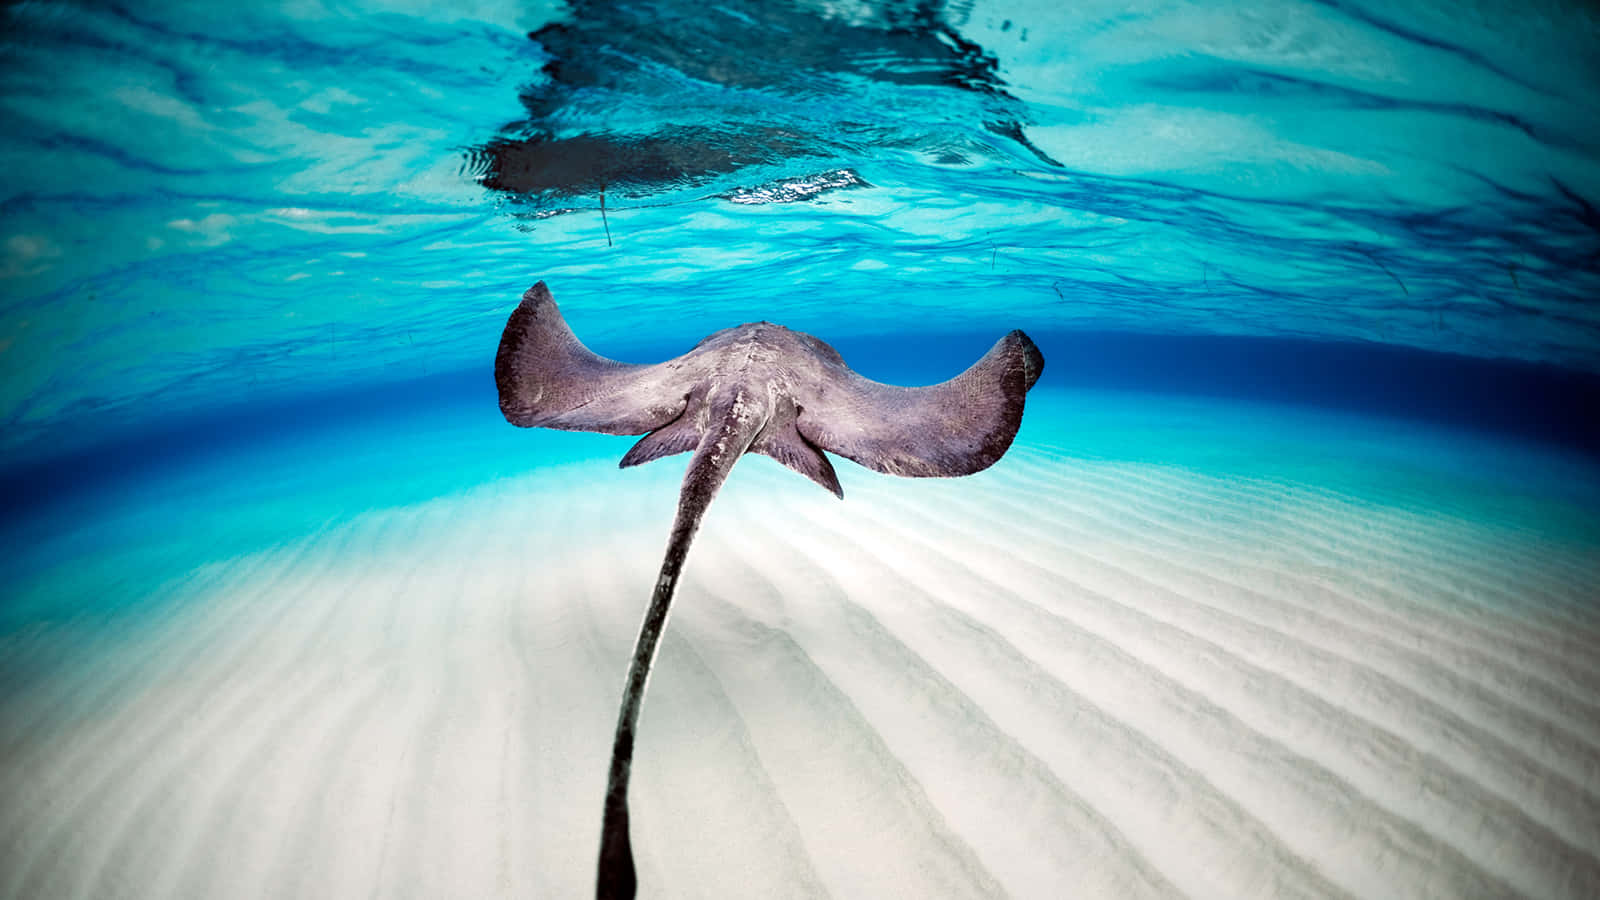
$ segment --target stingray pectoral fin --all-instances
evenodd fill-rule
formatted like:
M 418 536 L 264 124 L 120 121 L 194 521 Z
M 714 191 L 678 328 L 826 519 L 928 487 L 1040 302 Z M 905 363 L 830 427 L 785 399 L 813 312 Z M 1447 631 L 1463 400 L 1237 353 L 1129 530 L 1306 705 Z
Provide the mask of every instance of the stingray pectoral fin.
M 982 471 L 1006 453 L 1020 425 L 1026 393 L 1042 372 L 1044 357 L 1021 330 L 1006 335 L 981 359 L 961 375 L 943 383 L 925 387 L 902 387 L 878 383 L 857 375 L 836 358 L 827 362 L 817 383 L 795 393 L 800 412 L 796 423 L 799 433 L 818 448 L 838 454 L 876 471 L 903 476 L 957 476 Z
M 770 425 L 751 446 L 749 451 L 767 455 L 789 468 L 804 475 L 842 499 L 843 491 L 832 465 L 823 453 L 804 438 L 792 421 Z
M 607 359 L 588 350 L 570 330 L 543 281 L 529 289 L 505 326 L 495 363 L 495 376 L 502 413 L 512 425 L 635 435 L 661 428 L 679 417 L 686 406 L 685 381 L 674 362 L 652 365 L 631 365 Z

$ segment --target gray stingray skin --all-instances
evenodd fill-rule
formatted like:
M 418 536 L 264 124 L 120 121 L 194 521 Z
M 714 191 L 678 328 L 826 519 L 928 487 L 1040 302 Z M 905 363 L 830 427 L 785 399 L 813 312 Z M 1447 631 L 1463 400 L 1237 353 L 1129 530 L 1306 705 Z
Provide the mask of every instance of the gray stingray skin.
M 948 382 L 925 387 L 900 387 L 873 382 L 854 373 L 832 347 L 812 336 L 762 321 L 718 331 L 678 358 L 655 365 L 622 364 L 593 354 L 570 331 L 543 281 L 528 290 L 505 326 L 494 371 L 503 415 L 512 425 L 645 436 L 621 459 L 622 467 L 692 450 L 666 553 L 634 650 L 617 723 L 605 801 L 597 882 L 597 898 L 633 898 L 638 888 L 629 839 L 627 793 L 638 716 L 650 669 L 691 541 L 707 508 L 739 457 L 748 452 L 764 453 L 843 498 L 834 469 L 823 451 L 835 453 L 877 471 L 904 476 L 959 476 L 986 469 L 1006 453 L 1021 423 L 1025 395 L 1041 374 L 1044 357 L 1021 330 L 1010 332 L 973 366 Z

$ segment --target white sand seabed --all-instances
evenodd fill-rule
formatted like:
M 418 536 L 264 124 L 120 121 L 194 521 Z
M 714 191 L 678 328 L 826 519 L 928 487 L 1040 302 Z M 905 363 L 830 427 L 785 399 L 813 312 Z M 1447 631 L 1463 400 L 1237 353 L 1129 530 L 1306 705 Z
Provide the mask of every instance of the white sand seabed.
M 693 553 L 647 700 L 635 766 L 634 839 L 644 897 L 1591 897 L 1600 895 L 1600 561 L 1595 545 L 1400 484 L 1363 492 L 1264 477 L 1246 478 L 1020 446 L 997 467 L 971 479 L 913 482 L 848 471 L 843 504 L 766 460 L 744 463 L 713 507 Z M 668 530 L 681 465 L 668 461 L 619 474 L 606 462 L 567 471 L 507 479 L 415 506 L 367 512 L 271 550 L 203 566 L 165 588 L 165 602 L 147 615 L 38 625 L 0 639 L 0 898 L 577 897 L 591 891 L 603 782 L 623 671 Z

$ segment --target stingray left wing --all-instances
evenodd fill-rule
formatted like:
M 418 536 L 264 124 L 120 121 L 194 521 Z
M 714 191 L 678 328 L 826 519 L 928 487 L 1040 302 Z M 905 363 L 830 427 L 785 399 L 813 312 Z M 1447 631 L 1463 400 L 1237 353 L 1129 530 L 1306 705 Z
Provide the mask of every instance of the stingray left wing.
M 906 476 L 957 476 L 982 471 L 1006 453 L 1021 423 L 1025 395 L 1041 374 L 1044 360 L 1034 343 L 1019 329 L 1006 335 L 981 359 L 961 375 L 943 383 L 924 387 L 901 387 L 868 380 L 847 367 L 834 349 L 816 340 L 822 376 L 796 391 L 795 400 L 800 409 L 795 427 L 812 444 L 880 472 Z
M 677 360 L 654 365 L 627 364 L 607 359 L 588 350 L 567 326 L 546 285 L 541 281 L 528 290 L 506 324 L 496 358 L 495 373 L 502 413 L 513 425 L 629 435 L 653 431 L 675 421 L 685 410 L 690 385 Z

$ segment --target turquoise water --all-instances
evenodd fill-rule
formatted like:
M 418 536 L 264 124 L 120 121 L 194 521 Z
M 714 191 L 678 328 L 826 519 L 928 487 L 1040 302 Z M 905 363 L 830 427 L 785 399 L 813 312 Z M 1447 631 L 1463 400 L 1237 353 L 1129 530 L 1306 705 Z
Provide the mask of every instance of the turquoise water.
M 509 304 L 538 277 L 585 318 L 584 338 L 611 349 L 681 347 L 726 324 L 767 317 L 827 337 L 1082 330 L 1354 340 L 1595 370 L 1600 339 L 1595 108 L 1592 10 L 1581 4 L 1384 7 L 1284 2 L 1246 12 L 1222 6 L 726 4 L 466 5 L 265 4 L 223 12 L 202 3 L 118 5 L 25 3 L 7 7 L 0 109 L 4 245 L 0 407 L 7 456 L 32 459 L 169 416 L 485 365 Z M 521 139 L 535 161 L 584 139 L 533 196 L 497 191 L 490 148 Z M 612 180 L 604 222 L 594 184 Z
M 508 309 L 532 280 L 547 279 L 583 339 L 618 359 L 662 360 L 727 324 L 766 318 L 824 336 L 869 377 L 920 384 L 952 376 L 1010 327 L 1024 327 L 1046 351 L 1045 387 L 1125 390 L 1308 406 L 1501 433 L 1593 453 L 1600 349 L 1600 225 L 1589 199 L 1600 195 L 1592 10 L 1555 3 L 1538 16 L 1486 3 L 1444 12 L 1287 2 L 1244 13 L 1224 6 L 872 5 L 479 4 L 448 12 L 424 6 L 264 5 L 221 14 L 206 4 L 19 4 L 7 8 L 0 96 L 5 291 L 0 316 L 0 457 L 18 514 L 100 488 L 135 491 L 148 468 L 179 471 L 235 449 L 304 471 L 276 492 L 286 508 L 325 471 L 377 506 L 459 486 L 573 439 L 499 434 L 481 459 L 450 459 L 451 478 L 393 477 L 401 463 L 313 449 L 362 427 L 414 444 L 424 421 L 497 428 L 487 368 Z M 621 453 L 607 442 L 577 442 L 598 457 Z
M 600 506 L 636 476 L 612 468 L 632 441 L 603 435 L 549 431 L 533 439 L 469 403 L 457 401 L 323 425 L 307 434 L 255 433 L 247 443 L 196 449 L 164 446 L 132 474 L 90 481 L 93 487 L 74 492 L 50 483 L 60 495 L 34 500 L 35 514 L 10 521 L 5 536 L 15 549 L 2 569 L 11 594 L 3 616 L 7 627 L 161 607 L 165 586 L 196 565 L 227 560 L 309 535 L 372 510 L 394 509 L 464 494 L 502 480 L 546 472 L 552 490 L 592 489 Z M 1067 390 L 1046 386 L 1032 394 L 1021 444 L 1051 447 L 1085 459 L 1138 463 L 1227 476 L 1262 477 L 1338 488 L 1355 495 L 1411 494 L 1397 505 L 1461 507 L 1487 524 L 1534 529 L 1545 538 L 1584 548 L 1600 547 L 1600 486 L 1591 457 L 1525 440 L 1495 438 L 1453 427 L 1290 406 L 1136 392 Z M 884 478 L 840 464 L 845 489 Z M 662 487 L 664 530 L 675 487 Z M 671 460 L 659 465 L 675 474 L 680 467 Z M 746 468 L 769 465 L 752 457 Z
M 1012 451 L 991 470 L 959 480 L 892 479 L 837 459 L 843 504 L 763 457 L 744 460 L 706 519 L 644 714 L 636 827 L 642 883 L 670 896 L 1095 896 L 1595 896 L 1600 881 L 1600 262 L 1600 15 L 1578 0 L 1224 3 L 302 2 L 272 4 L 19 2 L 0 10 L 0 729 L 0 896 L 564 896 L 588 891 L 615 695 L 673 511 L 681 460 L 618 471 L 625 438 L 509 427 L 498 412 L 491 360 L 522 291 L 544 279 L 579 337 L 602 356 L 653 363 L 735 323 L 767 319 L 819 336 L 872 379 L 925 385 L 956 375 L 1014 327 L 1027 331 L 1047 359 Z

